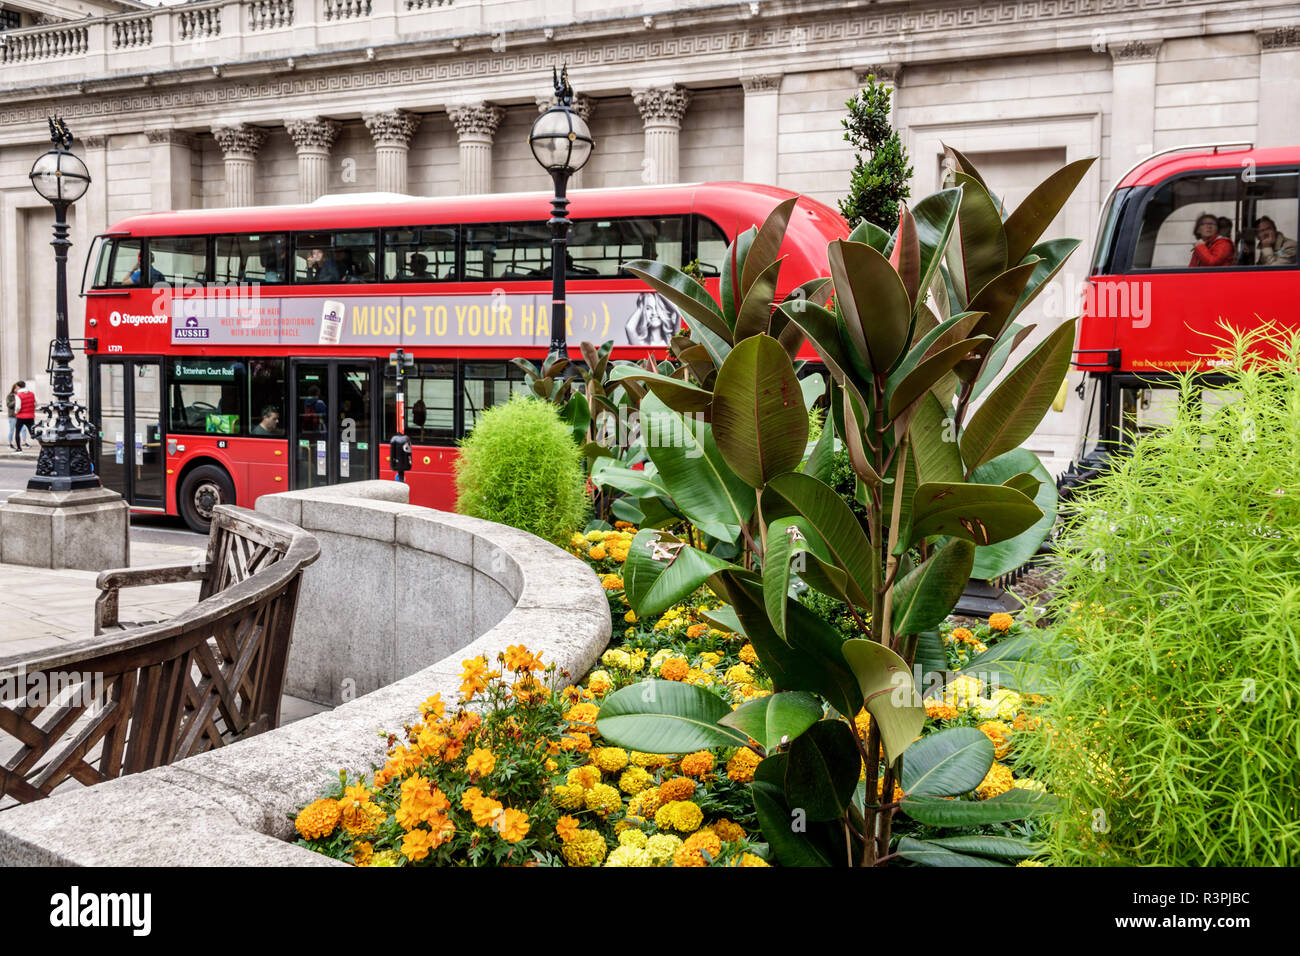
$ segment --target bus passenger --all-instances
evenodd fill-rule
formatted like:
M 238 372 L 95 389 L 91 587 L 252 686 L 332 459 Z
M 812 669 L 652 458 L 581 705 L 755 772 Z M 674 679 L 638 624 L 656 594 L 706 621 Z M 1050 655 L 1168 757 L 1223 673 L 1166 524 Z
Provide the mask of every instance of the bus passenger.
M 251 430 L 251 434 L 257 436 L 279 436 L 283 434 L 283 430 L 280 424 L 280 415 L 278 409 L 273 406 L 267 406 L 262 409 L 260 421 Z
M 314 247 L 309 254 L 306 265 L 306 278 L 311 281 L 320 282 L 336 282 L 340 280 L 340 273 L 337 265 L 332 258 L 327 258 L 322 247 Z
M 409 264 L 409 273 L 412 278 L 433 278 L 428 271 L 428 258 L 424 255 L 420 253 L 415 253 L 410 257 Z
M 1198 217 L 1194 231 L 1197 243 L 1193 248 L 1189 267 L 1222 266 L 1233 264 L 1235 251 L 1231 240 L 1219 234 L 1218 216 L 1207 212 Z
M 149 258 L 150 286 L 166 282 L 165 277 L 153 266 L 154 258 L 152 252 Z M 136 285 L 141 285 L 141 257 L 138 253 L 136 267 L 126 280 L 125 284 Z
M 1287 238 L 1277 230 L 1275 222 L 1269 217 L 1263 215 L 1254 222 L 1257 248 L 1254 264 L 1263 266 L 1286 265 L 1294 265 L 1297 261 L 1297 240 Z

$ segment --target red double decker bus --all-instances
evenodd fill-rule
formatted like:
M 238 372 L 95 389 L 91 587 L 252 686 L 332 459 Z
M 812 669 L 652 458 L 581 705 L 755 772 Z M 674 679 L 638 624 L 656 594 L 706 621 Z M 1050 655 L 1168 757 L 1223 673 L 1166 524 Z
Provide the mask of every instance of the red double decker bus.
M 390 354 L 399 347 L 416 359 L 405 377 L 404 430 L 413 443 L 412 502 L 448 509 L 454 506 L 453 464 L 458 443 L 484 411 L 526 386 L 512 357 L 543 358 L 551 335 L 549 193 L 426 199 L 377 195 L 327 198 L 308 205 L 168 212 L 130 217 L 96 239 L 83 281 L 92 420 L 100 425 L 95 464 L 105 485 L 121 492 L 134 510 L 179 514 L 194 530 L 204 530 L 215 503 L 251 504 L 264 493 L 391 476 L 386 441 L 396 430 L 396 383 L 385 372 Z M 615 340 L 615 359 L 662 355 L 682 318 L 664 299 L 621 267 L 641 257 L 698 269 L 715 296 L 725 250 L 738 233 L 761 222 L 791 191 L 740 182 L 578 191 L 572 195 L 567 270 L 567 336 L 576 359 L 580 342 Z M 826 271 L 826 245 L 849 232 L 841 216 L 819 202 L 800 196 L 785 238 L 779 295 Z
M 1256 149 L 1246 142 L 1176 148 L 1151 156 L 1121 176 L 1103 207 L 1090 277 L 1084 291 L 1074 368 L 1087 373 L 1091 389 L 1083 432 L 1083 453 L 1120 446 L 1169 419 L 1178 372 L 1203 371 L 1207 384 L 1214 382 L 1215 342 L 1226 334 L 1220 323 L 1246 329 L 1267 320 L 1300 327 L 1300 266 L 1297 262 L 1297 238 L 1300 234 L 1300 147 Z

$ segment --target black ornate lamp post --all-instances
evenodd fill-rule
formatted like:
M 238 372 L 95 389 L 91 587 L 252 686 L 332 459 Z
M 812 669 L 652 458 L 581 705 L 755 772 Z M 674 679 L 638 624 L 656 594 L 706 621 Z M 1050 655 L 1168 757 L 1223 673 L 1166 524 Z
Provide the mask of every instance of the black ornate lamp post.
M 553 289 L 551 338 L 546 365 L 550 366 L 554 359 L 567 357 L 565 280 L 567 262 L 566 247 L 569 226 L 566 191 L 569 178 L 588 161 L 594 145 L 587 123 L 572 108 L 573 91 L 568 81 L 567 64 L 557 77 L 553 71 L 556 104 L 541 114 L 534 123 L 529 138 L 529 144 L 538 163 L 551 174 L 555 190 L 549 222 L 552 232 L 552 267 Z
M 84 195 L 90 183 L 90 175 L 82 160 L 69 151 L 73 136 L 61 118 L 50 117 L 52 148 L 36 160 L 29 177 L 36 191 L 53 205 L 55 211 L 54 240 L 56 271 L 56 335 L 50 354 L 51 383 L 54 400 L 43 408 L 46 418 L 38 430 L 41 449 L 35 475 L 28 483 L 28 490 L 65 491 L 99 488 L 101 483 L 94 471 L 88 449 L 92 431 L 83 406 L 73 401 L 72 351 L 68 329 L 66 266 L 68 249 L 72 244 L 68 237 L 67 208 Z

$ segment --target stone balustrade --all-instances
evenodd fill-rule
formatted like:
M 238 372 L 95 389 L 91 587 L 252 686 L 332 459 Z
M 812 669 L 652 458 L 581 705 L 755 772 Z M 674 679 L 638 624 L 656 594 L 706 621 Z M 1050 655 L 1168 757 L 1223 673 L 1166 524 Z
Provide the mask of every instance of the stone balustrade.
M 355 774 L 382 762 L 385 743 L 376 730 L 399 729 L 416 715 L 420 703 L 436 692 L 449 702 L 457 700 L 462 660 L 482 653 L 493 659 L 510 644 L 523 644 L 578 679 L 594 664 L 612 633 L 607 601 L 597 578 L 583 561 L 526 533 L 488 522 L 406 504 L 407 485 L 372 481 L 262 497 L 256 510 L 311 530 L 321 544 L 321 557 L 302 581 L 287 682 L 291 692 L 332 700 L 362 694 L 330 711 L 176 763 L 0 812 L 0 865 L 224 866 L 336 866 L 341 864 L 292 845 L 293 829 L 286 813 L 320 795 L 321 787 L 343 767 Z

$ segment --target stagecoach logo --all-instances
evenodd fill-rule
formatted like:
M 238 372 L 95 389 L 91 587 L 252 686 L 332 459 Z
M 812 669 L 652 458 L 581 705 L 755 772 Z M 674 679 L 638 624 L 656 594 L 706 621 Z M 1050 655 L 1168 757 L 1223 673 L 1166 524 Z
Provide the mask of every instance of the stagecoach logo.
M 165 324 L 168 320 L 165 315 L 161 316 L 152 315 L 123 313 L 115 310 L 109 314 L 109 323 L 116 328 L 123 324 L 134 326 L 157 324 Z
M 209 330 L 205 327 L 200 326 L 199 322 L 197 317 L 191 316 L 186 318 L 184 327 L 174 329 L 174 339 L 207 339 L 209 336 Z

